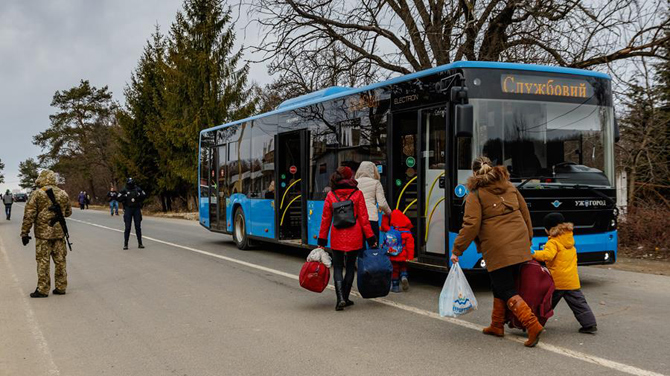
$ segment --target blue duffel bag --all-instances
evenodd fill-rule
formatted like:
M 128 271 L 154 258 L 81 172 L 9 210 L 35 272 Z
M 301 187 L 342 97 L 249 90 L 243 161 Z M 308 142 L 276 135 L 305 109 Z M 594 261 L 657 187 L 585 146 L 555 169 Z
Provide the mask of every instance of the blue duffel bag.
M 391 287 L 392 269 L 391 261 L 384 251 L 379 249 L 367 249 L 359 252 L 357 282 L 358 290 L 363 298 L 373 298 L 382 297 L 388 295 Z

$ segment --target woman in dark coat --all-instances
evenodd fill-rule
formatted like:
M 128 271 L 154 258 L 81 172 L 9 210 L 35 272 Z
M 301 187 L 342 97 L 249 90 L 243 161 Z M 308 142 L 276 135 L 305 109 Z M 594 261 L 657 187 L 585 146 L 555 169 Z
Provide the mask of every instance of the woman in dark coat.
M 78 197 L 78 202 L 80 206 L 80 210 L 84 210 L 85 209 L 86 201 L 86 196 L 84 191 L 80 191 L 80 193 Z
M 544 329 L 524 300 L 519 296 L 514 283 L 515 276 L 519 271 L 521 263 L 532 260 L 530 250 L 533 236 L 532 225 L 526 202 L 514 185 L 510 183 L 508 170 L 502 166 L 492 167 L 490 159 L 479 156 L 472 164 L 473 176 L 468 179 L 468 188 L 470 192 L 467 196 L 462 228 L 454 242 L 451 259 L 454 264 L 474 240 L 478 250 L 482 254 L 492 285 L 494 300 L 491 325 L 483 330 L 483 333 L 502 337 L 504 333 L 505 309 L 510 309 L 528 331 L 528 339 L 524 344 L 530 348 L 536 345 Z
M 377 241 L 369 222 L 367 209 L 363 195 L 357 188 L 357 182 L 353 177 L 353 171 L 348 167 L 340 167 L 331 175 L 330 184 L 331 189 L 325 200 L 318 242 L 319 246 L 324 247 L 328 244 L 328 236 L 330 232 L 330 246 L 333 252 L 334 279 L 337 299 L 336 310 L 340 311 L 346 306 L 354 305 L 348 298 L 353 284 L 355 269 L 355 265 L 358 253 L 363 247 L 363 243 L 366 239 L 368 244 L 374 248 L 377 246 Z M 332 205 L 336 202 L 340 202 L 350 200 L 354 203 L 354 213 L 357 221 L 353 226 L 345 228 L 337 228 L 332 225 L 333 213 Z M 343 269 L 346 262 L 346 275 L 343 277 Z

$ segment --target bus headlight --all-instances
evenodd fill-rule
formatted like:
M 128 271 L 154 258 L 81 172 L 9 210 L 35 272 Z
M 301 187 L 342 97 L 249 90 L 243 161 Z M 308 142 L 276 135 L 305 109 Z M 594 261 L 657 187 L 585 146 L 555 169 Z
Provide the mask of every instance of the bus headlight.
M 484 259 L 483 258 L 480 262 L 480 267 L 482 268 L 486 268 L 486 263 Z
M 604 261 L 608 261 L 610 256 L 609 253 L 610 252 L 605 252 L 604 257 Z
M 612 219 L 610 225 L 611 229 L 616 229 L 617 223 L 618 222 L 614 219 Z

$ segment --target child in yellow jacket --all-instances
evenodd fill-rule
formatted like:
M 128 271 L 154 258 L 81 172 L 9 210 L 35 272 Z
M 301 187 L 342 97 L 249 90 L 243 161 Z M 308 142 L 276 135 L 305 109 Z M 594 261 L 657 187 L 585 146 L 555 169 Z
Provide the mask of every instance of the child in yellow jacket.
M 593 334 L 597 331 L 596 319 L 582 292 L 577 268 L 577 255 L 573 233 L 573 224 L 566 221 L 561 213 L 551 213 L 544 217 L 545 232 L 550 236 L 542 251 L 537 251 L 531 256 L 538 261 L 545 262 L 552 275 L 555 285 L 555 291 L 552 298 L 552 309 L 564 298 L 570 308 L 581 325 L 579 332 Z

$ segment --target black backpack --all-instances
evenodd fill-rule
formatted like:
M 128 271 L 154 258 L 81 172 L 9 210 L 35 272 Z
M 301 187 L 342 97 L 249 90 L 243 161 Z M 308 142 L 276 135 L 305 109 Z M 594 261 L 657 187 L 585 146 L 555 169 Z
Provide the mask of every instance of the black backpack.
M 333 211 L 333 226 L 338 229 L 342 229 L 351 227 L 355 225 L 356 223 L 355 209 L 353 201 L 350 200 L 351 196 L 358 190 L 354 190 L 347 198 L 346 200 L 341 201 L 336 193 L 332 192 L 337 202 L 333 203 L 332 207 Z

